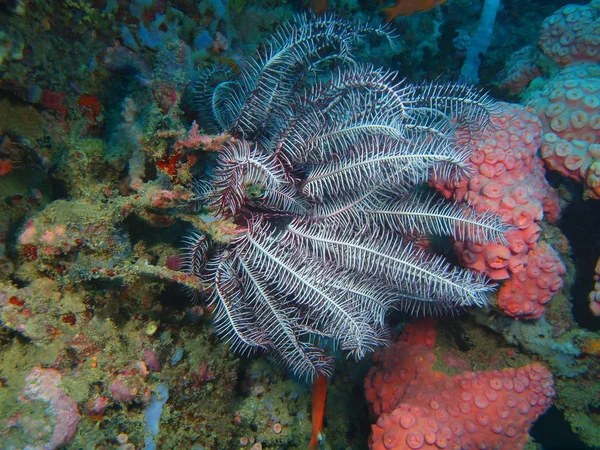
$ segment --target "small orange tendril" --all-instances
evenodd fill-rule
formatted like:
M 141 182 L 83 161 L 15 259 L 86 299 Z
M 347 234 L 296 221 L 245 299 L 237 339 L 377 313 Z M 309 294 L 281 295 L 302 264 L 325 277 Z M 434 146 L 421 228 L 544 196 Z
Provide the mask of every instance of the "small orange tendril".
M 447 0 L 396 0 L 395 4 L 391 7 L 382 9 L 382 11 L 386 16 L 386 22 L 388 23 L 398 16 L 408 16 L 419 12 L 423 12 L 434 8 L 444 3 Z
M 322 430 L 327 391 L 327 377 L 320 373 L 316 378 L 313 384 L 312 399 L 312 436 L 307 450 L 317 450 L 319 445 L 319 437 Z

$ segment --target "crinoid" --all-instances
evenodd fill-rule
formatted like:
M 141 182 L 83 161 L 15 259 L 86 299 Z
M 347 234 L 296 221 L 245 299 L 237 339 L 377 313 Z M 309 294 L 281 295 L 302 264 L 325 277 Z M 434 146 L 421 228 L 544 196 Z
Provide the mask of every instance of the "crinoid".
M 328 337 L 358 359 L 384 342 L 385 316 L 390 307 L 414 313 L 445 313 L 472 305 L 484 306 L 490 286 L 481 276 L 449 265 L 443 258 L 414 245 L 415 238 L 426 235 L 445 235 L 482 242 L 502 241 L 506 228 L 494 214 L 477 214 L 467 207 L 443 203 L 421 192 L 431 175 L 454 178 L 466 173 L 470 136 L 483 133 L 496 106 L 487 96 L 468 86 L 448 84 L 413 85 L 397 79 L 397 73 L 353 62 L 351 44 L 369 33 L 392 39 L 388 27 L 344 21 L 332 17 L 316 18 L 300 17 L 281 26 L 255 59 L 248 61 L 238 78 L 216 83 L 210 101 L 213 122 L 233 136 L 218 157 L 207 202 L 218 216 L 234 219 L 240 233 L 227 244 L 212 244 L 207 236 L 193 235 L 185 259 L 186 270 L 210 284 L 218 331 L 230 341 L 234 349 L 245 351 L 260 349 L 276 354 L 296 375 L 308 377 L 331 373 L 331 360 L 317 344 Z

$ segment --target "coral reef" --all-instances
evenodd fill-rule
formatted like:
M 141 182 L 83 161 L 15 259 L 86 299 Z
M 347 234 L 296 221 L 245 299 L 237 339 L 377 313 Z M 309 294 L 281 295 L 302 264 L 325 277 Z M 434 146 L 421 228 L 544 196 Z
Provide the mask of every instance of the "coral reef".
M 518 95 L 523 99 L 527 99 L 539 89 L 562 68 L 575 64 L 590 63 L 595 64 L 599 63 L 597 47 L 600 40 L 600 22 L 598 13 L 600 6 L 599 2 L 595 0 L 586 5 L 566 5 L 544 19 L 537 33 L 537 41 L 530 44 L 513 53 L 506 63 L 504 68 L 499 75 L 499 87 L 508 90 L 509 94 Z M 531 83 L 531 89 L 526 89 Z
M 508 280 L 504 283 L 498 293 L 498 306 L 511 316 L 517 316 L 525 319 L 540 318 L 544 312 L 544 307 L 564 285 L 563 279 L 566 269 L 560 257 L 549 244 L 540 241 L 527 255 L 527 262 L 523 269 L 517 272 Z
M 532 46 L 526 46 L 512 54 L 506 64 L 504 69 L 499 75 L 501 82 L 500 87 L 508 90 L 510 94 L 519 94 L 529 85 L 531 81 L 542 75 L 542 71 L 539 66 L 538 57 L 538 52 L 536 48 Z
M 410 444 L 429 446 L 428 405 L 418 399 L 437 395 L 437 379 L 455 383 L 447 393 L 459 408 L 460 440 L 522 444 L 534 415 L 547 407 L 534 404 L 526 415 L 511 407 L 502 434 L 489 435 L 494 402 L 508 403 L 526 374 L 530 383 L 520 395 L 533 392 L 530 374 L 553 375 L 555 395 L 549 415 L 535 421 L 527 447 L 600 448 L 600 347 L 597 296 L 592 280 L 592 264 L 581 258 L 582 246 L 597 259 L 594 233 L 567 242 L 590 217 L 572 212 L 581 204 L 593 215 L 597 195 L 597 54 L 598 3 L 566 6 L 570 0 L 501 2 L 489 49 L 479 56 L 481 85 L 497 98 L 528 102 L 541 121 L 518 105 L 496 104 L 476 89 L 443 82 L 456 79 L 478 25 L 482 2 L 451 0 L 432 10 L 395 19 L 385 33 L 394 35 L 394 47 L 376 33 L 354 34 L 347 18 L 382 30 L 384 19 L 375 2 L 329 1 L 324 30 L 345 38 L 328 40 L 286 29 L 308 46 L 295 54 L 304 64 L 267 63 L 290 42 L 276 28 L 305 12 L 309 2 L 222 0 L 114 0 L 82 1 L 0 0 L 0 449 L 90 449 L 189 448 L 304 449 L 311 436 L 310 386 L 277 364 L 286 347 L 271 338 L 265 355 L 239 355 L 218 338 L 217 308 L 208 303 L 215 279 L 195 276 L 189 245 L 211 241 L 208 262 L 227 249 L 243 257 L 257 255 L 237 245 L 250 235 L 246 220 L 263 219 L 255 233 L 278 249 L 284 232 L 296 240 L 280 251 L 342 299 L 403 289 L 395 312 L 384 302 L 374 315 L 366 300 L 349 308 L 362 324 L 375 325 L 362 351 L 398 334 L 409 313 L 465 311 L 438 323 L 434 348 L 433 338 L 408 325 L 400 342 L 376 355 L 377 365 L 366 379 L 374 411 L 387 398 L 386 412 L 377 411 L 386 430 L 379 443 L 394 431 L 401 442 L 412 430 Z M 361 387 L 372 363 L 371 357 L 345 360 L 340 347 L 357 350 L 356 344 L 321 309 L 314 314 L 280 288 L 288 282 L 283 276 L 266 286 L 270 294 L 296 310 L 283 309 L 294 339 L 332 356 L 321 448 L 365 448 L 371 428 L 382 431 L 368 411 Z M 415 271 L 400 279 L 389 264 L 385 288 L 368 277 L 349 295 L 350 279 L 370 271 L 349 260 L 349 243 L 382 250 L 382 242 L 356 224 L 370 226 L 385 224 L 389 236 L 403 234 L 402 242 L 389 253 L 406 257 Z M 316 246 L 315 238 L 332 238 L 311 214 L 345 204 L 360 190 L 403 167 L 413 195 L 374 197 L 352 210 L 338 247 Z M 497 295 L 488 283 L 475 297 L 492 308 L 462 308 L 466 297 L 416 274 L 425 266 L 445 272 L 440 254 L 453 263 L 470 266 L 452 273 L 483 280 L 469 271 L 476 268 L 501 285 Z M 373 151 L 386 126 L 388 143 L 417 140 L 419 145 L 393 147 L 401 161 L 427 150 L 421 163 L 374 163 L 386 153 Z M 395 383 L 402 400 L 389 387 L 401 370 L 379 377 L 387 360 L 424 372 L 419 384 Z M 436 179 L 453 204 L 426 194 L 431 169 L 443 176 L 471 172 L 457 184 Z M 510 380 L 493 402 L 476 385 L 493 374 Z M 449 173 L 427 157 L 460 155 L 459 171 Z M 437 423 L 436 442 L 460 445 L 456 434 Z M 481 395 L 488 401 L 489 426 L 474 414 Z M 223 193 L 223 174 L 244 175 L 235 189 Z M 528 46 L 509 62 L 501 88 L 492 81 L 511 54 Z M 210 120 L 211 98 L 231 100 L 217 105 L 223 124 Z M 272 169 L 277 161 L 273 186 L 253 164 Z M 485 108 L 468 107 L 456 97 L 485 102 Z M 456 412 L 440 392 L 437 402 L 447 413 Z M 349 133 L 353 125 L 370 126 L 373 133 Z M 266 65 L 279 69 L 261 78 L 256 71 Z M 239 281 L 240 258 L 235 270 L 221 274 Z M 411 362 L 406 353 L 416 350 L 425 359 Z M 276 159 L 268 146 L 276 142 L 282 146 Z M 301 266 L 302 249 L 315 258 Z M 333 261 L 349 263 L 331 275 Z M 290 219 L 305 221 L 306 227 L 290 227 Z M 382 272 L 381 257 L 369 259 Z M 342 335 L 339 347 L 327 338 Z M 250 316 L 251 327 L 266 323 Z M 346 169 L 347 179 L 331 171 Z M 535 155 L 540 145 L 545 161 Z
M 600 257 L 597 263 L 596 262 L 594 279 L 595 283 L 594 288 L 589 294 L 590 310 L 595 316 L 600 316 Z
M 592 0 L 588 5 L 568 5 L 561 8 L 552 15 L 546 18 L 542 24 L 539 37 L 539 47 L 560 66 L 564 67 L 574 62 L 600 62 L 600 53 L 598 49 L 600 42 L 600 1 Z
M 16 414 L 6 420 L 3 434 L 8 436 L 6 444 L 12 448 L 13 445 L 23 445 L 27 448 L 36 449 L 57 449 L 71 441 L 76 432 L 80 417 L 77 404 L 73 399 L 66 395 L 60 386 L 61 382 L 61 376 L 59 372 L 53 369 L 45 369 L 36 365 L 25 378 L 25 386 L 22 393 L 21 401 L 27 404 L 26 411 L 21 410 Z

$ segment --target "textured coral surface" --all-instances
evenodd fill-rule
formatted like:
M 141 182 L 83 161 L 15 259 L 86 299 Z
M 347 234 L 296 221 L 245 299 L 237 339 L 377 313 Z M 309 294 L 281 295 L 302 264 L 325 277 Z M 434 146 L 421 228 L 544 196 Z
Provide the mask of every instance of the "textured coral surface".
M 541 71 L 537 64 L 536 58 L 537 54 L 534 46 L 527 46 L 513 53 L 506 64 L 505 69 L 500 74 L 502 78 L 501 87 L 508 89 L 510 94 L 519 94 L 532 80 L 541 75 Z
M 595 269 L 594 282 L 595 280 L 594 288 L 589 294 L 590 309 L 592 313 L 596 316 L 600 316 L 600 257 L 596 264 Z
M 487 211 L 495 212 L 514 228 L 505 233 L 508 245 L 497 243 L 482 244 L 470 241 L 456 242 L 455 249 L 464 265 L 486 274 L 496 280 L 509 280 L 501 286 L 499 293 L 499 305 L 508 315 L 525 318 L 537 318 L 543 314 L 543 306 L 563 286 L 564 265 L 550 246 L 539 242 L 541 229 L 538 223 L 546 216 L 551 223 L 559 219 L 560 209 L 557 194 L 544 178 L 545 170 L 541 160 L 536 154 L 541 138 L 542 127 L 538 118 L 522 106 L 503 103 L 501 115 L 492 119 L 491 131 L 474 143 L 475 151 L 469 161 L 474 173 L 470 178 L 451 183 L 434 183 L 435 187 L 448 197 L 467 202 L 480 212 Z M 540 261 L 538 255 L 544 255 L 544 264 Z
M 543 122 L 543 134 L 540 153 L 549 168 L 583 183 L 588 190 L 590 197 L 600 198 L 600 65 L 587 63 L 568 66 L 546 84 L 542 90 L 534 93 L 528 104 Z
M 600 62 L 600 1 L 592 0 L 588 5 L 566 5 L 544 20 L 541 27 L 539 39 L 539 45 L 544 52 L 558 64 L 564 67 L 570 63 L 579 61 Z
M 529 429 L 534 421 L 549 408 L 554 396 L 552 375 L 547 368 L 537 362 L 519 368 L 489 371 L 467 372 L 452 376 L 432 369 L 437 360 L 432 347 L 434 337 L 429 324 L 420 324 L 425 330 L 411 331 L 391 347 L 378 351 L 374 359 L 375 365 L 370 371 L 365 381 L 365 392 L 375 414 L 378 418 L 372 429 L 370 449 L 386 449 L 493 448 L 522 449 L 527 442 Z

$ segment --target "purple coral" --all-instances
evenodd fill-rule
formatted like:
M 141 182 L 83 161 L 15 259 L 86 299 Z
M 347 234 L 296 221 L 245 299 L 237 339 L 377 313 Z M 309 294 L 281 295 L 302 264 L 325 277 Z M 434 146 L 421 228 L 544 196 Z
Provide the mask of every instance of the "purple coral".
M 34 437 L 39 434 L 41 428 L 44 428 L 52 434 L 47 441 L 40 441 L 26 447 L 30 450 L 54 450 L 70 442 L 75 435 L 80 418 L 77 403 L 61 389 L 61 374 L 53 369 L 44 369 L 36 365 L 25 378 L 26 385 L 22 393 L 22 399 L 27 402 L 40 401 L 49 403 L 49 407 L 44 409 L 45 417 L 35 417 L 29 416 L 19 418 L 19 424 L 27 433 L 29 437 Z

